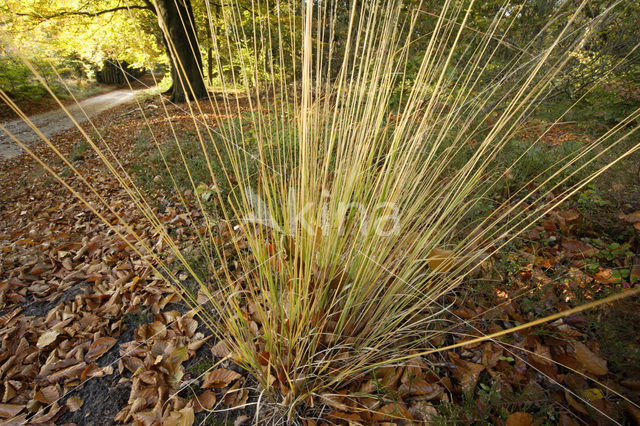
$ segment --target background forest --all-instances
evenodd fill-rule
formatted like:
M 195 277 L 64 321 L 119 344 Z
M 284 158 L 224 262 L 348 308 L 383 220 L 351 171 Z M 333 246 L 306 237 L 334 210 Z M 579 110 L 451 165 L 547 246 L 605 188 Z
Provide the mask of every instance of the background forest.
M 55 2 L 31 0 L 27 1 L 7 1 L 2 6 L 3 19 L 2 26 L 3 40 L 0 61 L 0 87 L 16 99 L 34 99 L 47 93 L 19 58 L 17 49 L 32 62 L 58 95 L 67 96 L 56 76 L 61 76 L 75 87 L 82 87 L 95 81 L 96 73 L 107 64 L 124 62 L 133 68 L 152 70 L 161 73 L 171 68 L 170 54 L 157 20 L 158 11 L 166 7 L 163 1 L 134 3 L 111 1 L 86 2 L 65 0 Z M 554 83 L 554 95 L 561 94 L 573 99 L 592 83 L 616 67 L 616 76 L 637 83 L 639 61 L 637 23 L 640 16 L 640 6 L 634 2 L 620 2 L 597 26 L 596 33 L 585 46 L 573 52 L 571 62 L 562 75 Z M 468 25 L 473 31 L 466 31 L 455 55 L 460 55 L 488 31 L 496 13 L 518 16 L 515 21 L 502 21 L 503 28 L 496 28 L 496 34 L 508 34 L 501 42 L 501 52 L 492 59 L 487 79 L 494 77 L 516 55 L 525 49 L 532 57 L 543 51 L 555 31 L 563 24 L 560 18 L 571 6 L 570 2 L 537 0 L 520 4 L 488 0 L 473 8 Z M 233 72 L 239 72 L 241 62 L 254 60 L 273 61 L 280 52 L 268 52 L 265 46 L 241 46 L 233 56 L 221 49 L 230 30 L 220 4 L 213 2 L 193 2 L 186 1 L 186 6 L 193 14 L 203 75 L 209 88 L 222 88 Z M 270 4 L 238 3 L 239 27 L 233 28 L 250 36 L 256 28 L 252 17 L 257 14 L 262 24 L 260 29 L 270 28 L 276 32 L 279 20 L 303 13 L 299 2 L 280 1 Z M 416 72 L 440 7 L 439 2 L 405 1 L 402 6 L 408 11 L 420 4 L 423 11 L 416 25 L 415 34 L 423 34 L 414 44 L 407 65 L 409 75 Z M 326 6 L 338 16 L 324 31 L 331 32 L 332 41 L 325 39 L 324 43 L 338 50 L 346 38 L 349 27 L 348 16 L 353 3 L 337 1 Z M 611 5 L 603 1 L 591 1 L 583 9 L 575 23 L 576 29 L 602 14 Z M 285 56 L 299 55 L 301 32 L 288 25 L 292 30 L 278 47 Z M 269 83 L 266 75 L 247 76 L 243 84 L 252 86 Z M 296 71 L 290 67 L 276 71 L 290 75 Z

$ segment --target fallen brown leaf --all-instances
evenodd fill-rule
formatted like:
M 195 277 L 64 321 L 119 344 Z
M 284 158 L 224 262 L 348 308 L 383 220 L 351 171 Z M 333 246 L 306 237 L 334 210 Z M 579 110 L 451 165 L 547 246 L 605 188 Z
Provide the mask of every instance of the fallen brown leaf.
M 213 355 L 218 357 L 223 358 L 231 354 L 231 350 L 228 348 L 228 344 L 223 340 L 214 345 L 211 349 L 211 351 Z
M 583 414 L 588 415 L 588 412 L 584 406 L 584 405 L 579 402 L 566 390 L 565 391 L 565 397 L 566 399 L 568 404 L 577 411 Z
M 592 352 L 587 346 L 579 342 L 574 343 L 575 356 L 577 361 L 582 367 L 586 371 L 597 376 L 601 376 L 607 374 L 608 370 L 606 361 Z
M 598 250 L 591 246 L 581 241 L 572 239 L 564 239 L 562 243 L 562 248 L 566 251 L 570 253 L 570 257 L 575 258 L 586 258 L 594 256 L 598 251 Z
M 47 377 L 49 381 L 54 382 L 59 380 L 65 377 L 65 379 L 74 377 L 79 374 L 84 370 L 86 366 L 86 362 L 82 362 L 77 364 L 63 369 L 51 374 Z
M 166 426 L 191 426 L 194 422 L 194 412 L 193 408 L 187 406 L 178 411 L 174 411 L 170 413 L 169 417 L 163 420 L 162 424 Z
M 213 387 L 218 388 L 223 388 L 227 386 L 232 382 L 242 377 L 240 374 L 232 370 L 224 369 L 217 369 L 210 372 L 205 379 L 201 387 L 204 388 L 209 388 Z
M 193 408 L 195 413 L 198 413 L 204 410 L 210 410 L 214 405 L 216 401 L 216 394 L 211 391 L 206 391 L 193 399 Z
M 35 393 L 34 398 L 35 400 L 45 404 L 49 404 L 57 400 L 59 396 L 59 393 L 56 385 L 51 385 L 41 389 Z
M 437 384 L 427 382 L 423 379 L 417 379 L 408 384 L 403 384 L 399 387 L 399 391 L 403 394 L 422 397 L 419 399 L 431 400 L 436 398 L 440 396 L 444 391 L 442 387 Z
M 432 419 L 438 415 L 437 409 L 431 404 L 424 401 L 414 401 L 409 408 L 409 412 L 410 412 L 414 419 L 430 424 L 432 421 Z
M 335 411 L 331 411 L 328 415 L 329 418 L 334 418 L 347 421 L 349 424 L 353 424 L 353 422 L 362 422 L 363 420 L 361 416 L 356 413 L 352 413 L 339 411 L 333 410 Z
M 434 247 L 430 252 L 427 258 L 427 262 L 430 269 L 442 273 L 448 272 L 456 266 L 456 261 L 454 252 L 450 250 L 442 249 Z
M 39 349 L 42 349 L 46 347 L 55 341 L 57 337 L 60 333 L 60 331 L 56 329 L 52 329 L 43 333 L 39 338 L 36 345 Z
M 115 338 L 109 337 L 101 337 L 94 341 L 91 345 L 84 359 L 90 362 L 95 360 L 99 358 L 103 355 L 110 349 L 114 346 L 117 341 Z
M 348 412 L 349 408 L 344 402 L 344 396 L 339 394 L 327 393 L 318 395 L 322 401 L 322 402 L 328 405 L 336 410 L 343 412 Z
M 529 426 L 533 424 L 533 417 L 530 413 L 520 412 L 517 412 L 510 414 L 506 421 L 506 426 Z
M 373 421 L 398 420 L 407 420 L 409 421 L 414 420 L 412 415 L 403 403 L 390 403 L 385 405 L 375 412 L 372 418 Z
M 83 399 L 77 396 L 73 396 L 69 398 L 68 399 L 65 405 L 68 407 L 70 412 L 74 412 L 78 410 L 82 407 L 83 403 Z
M 617 217 L 624 221 L 634 224 L 640 222 L 640 211 L 636 211 L 629 214 L 621 214 Z
M 639 409 L 631 403 L 625 400 L 624 405 L 626 409 L 631 415 L 637 424 L 640 424 L 640 409 Z
M 449 357 L 456 367 L 453 371 L 453 375 L 458 381 L 464 392 L 472 391 L 475 387 L 479 378 L 480 374 L 484 369 L 483 365 L 463 360 L 455 353 L 450 353 Z
M 18 415 L 25 407 L 24 405 L 18 404 L 0 404 L 0 417 L 7 418 L 14 417 Z
M 544 365 L 551 366 L 556 365 L 553 361 L 552 356 L 548 347 L 542 344 L 536 339 L 533 359 L 537 362 Z
M 246 415 L 239 415 L 234 422 L 234 426 L 241 426 L 248 423 L 250 421 L 250 417 Z

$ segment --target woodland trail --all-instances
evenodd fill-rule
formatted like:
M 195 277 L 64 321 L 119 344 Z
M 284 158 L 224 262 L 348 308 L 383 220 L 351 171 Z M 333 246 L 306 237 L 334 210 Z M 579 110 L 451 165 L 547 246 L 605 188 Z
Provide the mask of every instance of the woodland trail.
M 130 90 L 116 90 L 86 99 L 67 108 L 68 111 L 78 123 L 85 123 L 90 118 L 115 107 L 134 100 L 134 92 Z M 58 135 L 76 126 L 63 109 L 59 109 L 29 117 L 32 123 L 48 138 Z M 1 123 L 4 127 L 20 140 L 30 146 L 41 140 L 40 136 L 34 132 L 28 124 L 21 119 Z M 0 130 L 0 159 L 7 159 L 15 157 L 21 154 L 22 150 L 6 132 Z

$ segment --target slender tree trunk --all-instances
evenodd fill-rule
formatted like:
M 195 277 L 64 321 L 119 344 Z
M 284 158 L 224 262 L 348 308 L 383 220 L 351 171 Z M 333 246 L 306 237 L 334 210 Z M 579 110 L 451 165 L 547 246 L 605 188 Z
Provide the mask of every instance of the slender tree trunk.
M 211 85 L 213 84 L 212 80 L 213 76 L 213 63 L 212 65 L 213 59 L 212 48 L 213 47 L 209 46 L 208 51 L 208 76 L 209 84 Z
M 198 46 L 192 9 L 190 0 L 156 0 L 158 20 L 167 42 L 168 54 L 172 62 L 171 71 L 173 83 L 171 98 L 172 102 L 183 102 L 187 99 L 207 97 L 206 86 L 202 76 L 202 59 Z
M 206 34 L 207 32 L 207 76 L 209 85 L 212 85 L 213 67 L 213 42 L 211 30 L 211 26 L 207 23 L 206 27 L 207 29 Z

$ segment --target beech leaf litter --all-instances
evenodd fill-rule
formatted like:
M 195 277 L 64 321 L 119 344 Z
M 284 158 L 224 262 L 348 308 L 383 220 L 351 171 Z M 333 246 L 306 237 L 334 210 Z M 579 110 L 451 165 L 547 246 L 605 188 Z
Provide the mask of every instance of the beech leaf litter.
M 151 266 L 155 263 L 117 219 L 124 219 L 148 246 L 161 249 L 159 235 L 131 202 L 118 181 L 106 173 L 91 149 L 75 164 L 100 194 L 106 194 L 115 216 L 73 176 L 64 178 L 144 254 L 142 258 L 86 207 L 24 156 L 0 163 L 2 202 L 0 210 L 0 396 L 0 424 L 81 424 L 104 415 L 104 422 L 143 425 L 191 425 L 216 411 L 235 412 L 236 425 L 253 422 L 253 412 L 245 407 L 255 406 L 259 393 L 249 377 L 228 360 L 235 359 L 229 343 L 214 340 L 194 310 L 188 308 Z M 587 315 L 575 315 L 538 327 L 514 333 L 498 341 L 487 341 L 379 368 L 339 389 L 309 396 L 300 421 L 305 424 L 428 424 L 440 416 L 452 416 L 469 423 L 482 419 L 500 425 L 537 425 L 544 407 L 554 406 L 546 421 L 567 425 L 598 422 L 639 421 L 640 369 L 613 370 L 598 342 L 591 335 Z M 611 251 L 582 236 L 583 214 L 570 209 L 550 213 L 526 234 L 529 244 L 512 253 L 490 253 L 478 277 L 492 283 L 490 289 L 470 298 L 462 294 L 449 297 L 452 307 L 443 320 L 455 328 L 432 339 L 433 348 L 502 330 L 637 284 L 640 272 L 635 254 L 608 257 Z M 189 221 L 203 219 L 196 214 L 188 214 L 166 193 L 155 210 L 164 225 L 170 226 L 181 249 L 197 243 Z M 135 160 L 129 146 L 136 134 L 132 117 L 100 119 L 104 136 L 125 166 Z M 78 134 L 75 130 L 54 139 L 61 151 L 70 152 Z M 640 212 L 629 212 L 617 218 L 625 226 L 639 230 Z M 439 249 L 429 260 L 436 267 L 446 268 L 452 253 Z M 60 171 L 64 169 L 43 146 L 35 149 Z M 253 333 L 261 329 L 260 319 L 247 305 L 245 315 L 254 319 Z M 189 116 L 172 120 L 178 130 L 189 127 Z M 105 394 L 93 395 L 84 389 L 100 382 Z M 157 126 L 164 126 L 159 111 L 149 113 Z M 286 388 L 287 382 L 276 375 L 272 385 Z M 450 411 L 465 404 L 472 404 L 469 410 Z M 176 266 L 175 274 L 188 280 L 188 276 Z M 239 237 L 222 231 L 220 239 Z M 268 365 L 268 352 L 259 356 Z M 184 197 L 195 205 L 193 193 Z M 503 264 L 516 265 L 506 273 Z M 99 408 L 110 403 L 114 411 Z M 508 395 L 527 395 L 519 400 Z M 172 265 L 169 253 L 165 263 Z

